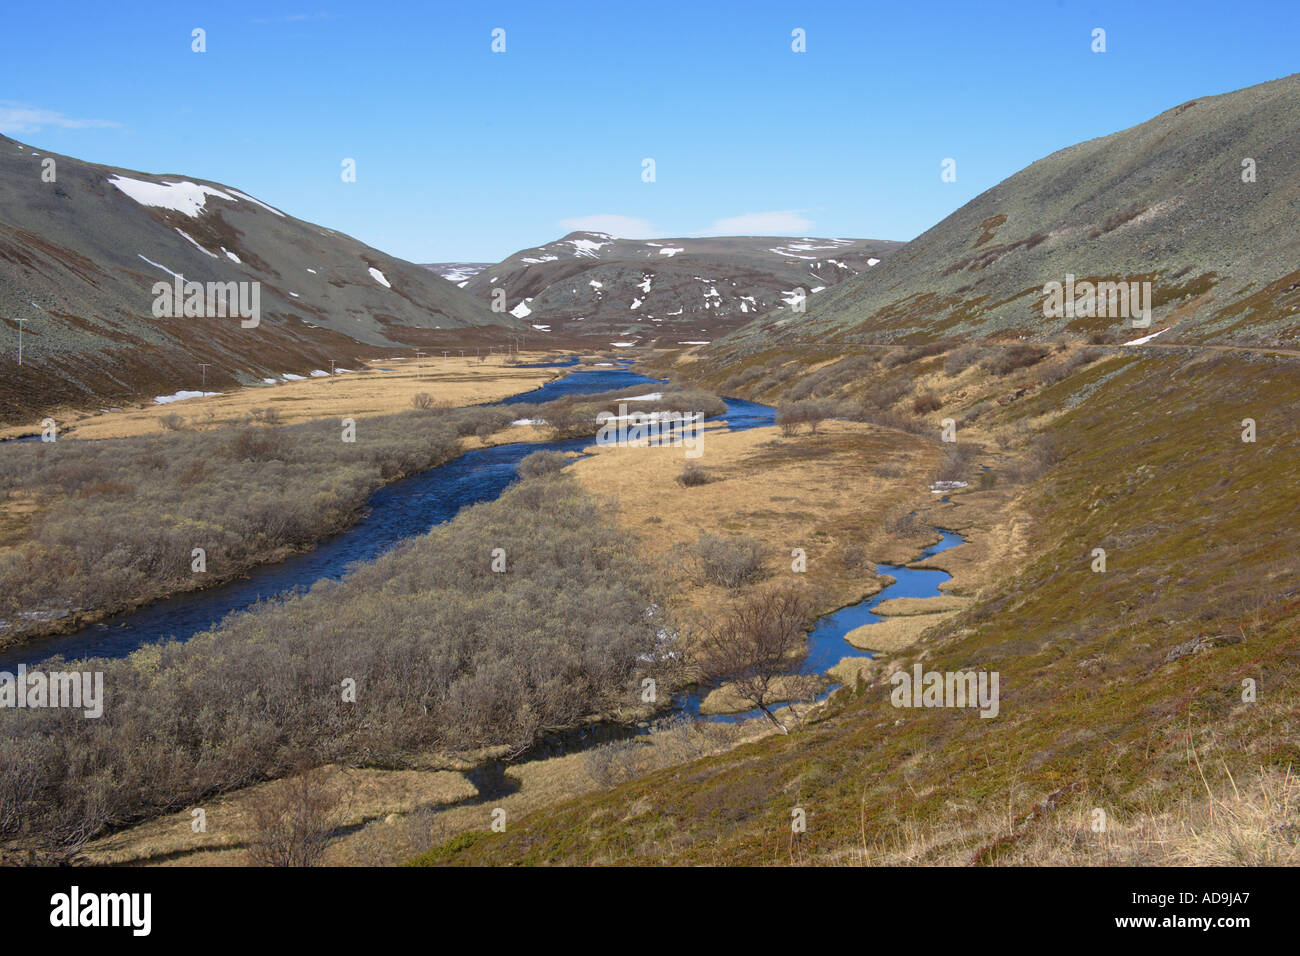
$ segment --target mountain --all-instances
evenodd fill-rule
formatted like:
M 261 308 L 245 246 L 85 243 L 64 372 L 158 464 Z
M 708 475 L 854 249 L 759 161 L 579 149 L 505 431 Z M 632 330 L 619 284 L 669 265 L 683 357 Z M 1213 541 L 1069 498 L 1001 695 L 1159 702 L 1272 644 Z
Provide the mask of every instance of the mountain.
M 1166 330 L 1160 340 L 1294 346 L 1300 333 L 1300 79 L 1300 74 L 1234 92 L 1190 101 L 1137 126 L 1055 152 L 993 187 L 887 258 L 866 277 L 851 280 L 813 300 L 804 316 L 772 315 L 753 324 L 736 338 L 755 340 L 860 340 L 977 336 L 1002 337 L 1095 336 L 1121 341 Z M 1116 317 L 1044 316 L 1044 287 L 1048 282 L 1066 283 L 1068 273 L 1080 281 L 1150 281 L 1152 324 L 1145 334 Z
M 297 219 L 230 186 L 186 176 L 146 174 L 49 154 L 0 135 L 0 319 L 7 328 L 0 357 L 0 419 L 7 421 L 52 407 L 119 403 L 196 387 L 197 362 L 209 363 L 207 386 L 226 386 L 292 371 L 299 373 L 399 348 L 431 344 L 449 330 L 473 331 L 491 325 L 528 328 L 511 316 L 494 315 L 477 299 L 426 269 L 378 251 L 342 233 Z M 239 318 L 155 317 L 155 282 L 174 283 L 177 274 L 192 282 L 259 282 L 260 322 L 245 328 Z M 23 363 L 16 365 L 18 318 L 23 320 Z
M 641 344 L 674 347 L 679 343 L 710 340 L 791 299 L 796 288 L 811 295 L 871 271 L 901 243 L 875 240 L 766 237 L 734 237 L 643 240 L 620 239 L 600 232 L 573 232 L 556 241 L 521 251 L 470 278 L 465 289 L 489 304 L 498 290 L 505 290 L 505 308 L 541 330 L 561 334 L 623 339 Z

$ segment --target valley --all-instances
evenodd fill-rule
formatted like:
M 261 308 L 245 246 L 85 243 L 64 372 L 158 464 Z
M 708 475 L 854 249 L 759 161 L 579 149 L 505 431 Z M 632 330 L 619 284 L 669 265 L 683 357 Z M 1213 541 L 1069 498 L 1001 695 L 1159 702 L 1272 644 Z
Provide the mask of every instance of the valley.
M 0 102 L 0 317 L 0 404 L 0 862 L 40 867 L 861 866 L 1243 867 L 1300 863 L 1300 568 L 1287 546 L 1300 534 L 1300 236 L 1300 74 L 1150 108 L 1155 92 L 1079 119 L 1094 137 L 1066 146 L 1028 130 L 959 141 L 987 152 L 979 188 L 882 160 L 821 85 L 794 146 L 773 141 L 770 113 L 747 115 L 719 143 L 596 112 L 633 174 L 605 184 L 601 151 L 566 150 L 562 176 L 533 142 L 566 119 L 492 87 L 457 136 L 493 136 L 491 149 L 430 141 L 287 171 L 276 158 L 314 119 L 253 162 L 158 147 L 158 169 L 187 154 L 248 184 L 92 162 L 13 138 L 36 120 Z M 869 99 L 882 142 L 923 115 L 907 81 Z M 117 164 L 141 155 L 131 129 L 68 122 L 33 138 L 59 146 L 98 129 Z M 900 221 L 895 192 L 931 218 L 909 241 L 867 238 Z M 944 100 L 944 132 L 987 107 Z M 406 259 L 290 209 L 399 246 Z M 510 69 L 530 77 L 536 48 L 522 43 Z M 84 709 L 64 699 L 80 687 L 103 689 Z M 615 70 L 601 81 L 628 100 L 628 80 Z M 678 145 L 653 161 L 641 136 Z M 803 148 L 821 164 L 790 173 Z

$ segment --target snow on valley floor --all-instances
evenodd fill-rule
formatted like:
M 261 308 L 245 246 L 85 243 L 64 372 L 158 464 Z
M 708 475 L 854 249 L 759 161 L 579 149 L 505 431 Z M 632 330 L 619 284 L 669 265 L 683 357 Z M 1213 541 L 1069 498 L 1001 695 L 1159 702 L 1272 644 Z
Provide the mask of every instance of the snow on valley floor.
M 217 396 L 220 392 L 210 392 L 185 390 L 181 390 L 171 395 L 154 397 L 154 404 L 163 405 L 194 398 Z

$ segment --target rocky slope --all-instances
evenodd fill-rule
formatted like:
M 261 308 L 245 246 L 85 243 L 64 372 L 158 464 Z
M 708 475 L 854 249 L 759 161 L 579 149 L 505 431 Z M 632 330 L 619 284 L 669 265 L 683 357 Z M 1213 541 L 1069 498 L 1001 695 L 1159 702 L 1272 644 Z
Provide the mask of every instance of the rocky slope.
M 799 288 L 809 299 L 844 281 L 869 274 L 900 243 L 874 240 L 752 237 L 628 240 L 597 232 L 574 232 L 554 242 L 524 250 L 470 278 L 465 289 L 489 304 L 504 289 L 504 306 L 513 316 L 526 320 L 538 330 L 668 347 L 711 340 L 766 312 L 785 307 Z
M 745 330 L 749 340 L 881 341 L 906 337 L 990 336 L 1003 338 L 1104 337 L 1118 342 L 1166 330 L 1160 340 L 1294 346 L 1300 341 L 1300 119 L 1300 74 L 1241 90 L 1184 103 L 1140 125 L 1055 152 L 988 190 L 892 255 L 866 277 L 848 281 L 812 301 L 806 316 L 772 315 Z M 1080 281 L 1151 282 L 1151 325 L 1144 333 L 1116 314 L 1044 316 L 1044 287 L 1048 282 L 1066 283 L 1068 274 Z
M 0 320 L 5 327 L 0 355 L 0 420 L 10 424 L 56 406 L 111 405 L 199 386 L 198 362 L 210 363 L 205 380 L 210 389 L 352 361 L 361 355 L 426 344 L 447 330 L 471 330 L 493 324 L 527 328 L 511 316 L 495 315 L 467 293 L 428 270 L 383 253 L 341 233 L 294 218 L 232 187 L 183 176 L 144 174 L 46 153 L 0 136 Z M 177 274 L 192 282 L 259 282 L 260 322 L 245 328 L 238 317 L 156 317 L 154 284 L 174 281 Z M 23 321 L 23 364 L 17 365 L 18 319 Z

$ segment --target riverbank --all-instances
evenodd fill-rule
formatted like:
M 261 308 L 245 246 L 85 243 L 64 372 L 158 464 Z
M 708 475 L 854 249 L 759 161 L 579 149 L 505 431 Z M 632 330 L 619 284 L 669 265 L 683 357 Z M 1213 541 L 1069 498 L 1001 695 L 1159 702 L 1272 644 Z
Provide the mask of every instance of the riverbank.
M 434 793 L 435 783 L 415 789 L 428 795 L 422 802 L 409 799 L 413 786 L 407 777 L 393 775 L 391 792 L 384 789 L 384 774 L 367 776 L 368 803 L 356 805 L 328 849 L 324 862 L 340 865 L 397 862 L 460 834 L 489 829 L 492 811 L 503 809 L 511 822 L 585 794 L 594 794 L 629 778 L 728 751 L 739 744 L 757 741 L 777 732 L 766 719 L 653 730 L 627 742 L 511 764 L 492 789 L 474 788 L 477 796 L 449 801 Z M 785 440 L 782 453 L 768 446 L 776 429 L 707 433 L 703 461 L 720 475 L 730 475 L 732 493 L 690 501 L 689 493 L 712 487 L 682 488 L 672 478 L 681 468 L 681 449 L 587 447 L 589 454 L 565 471 L 589 492 L 615 490 L 623 505 L 606 513 L 624 531 L 639 525 L 661 533 L 658 552 L 671 556 L 673 533 L 643 519 L 656 516 L 683 522 L 678 531 L 722 533 L 735 526 L 750 527 L 775 549 L 807 519 L 793 502 L 754 501 L 749 489 L 777 487 L 772 482 L 802 461 L 815 505 L 845 482 L 863 450 L 892 440 L 867 426 L 834 423 L 800 454 L 790 451 L 808 436 Z M 189 832 L 184 812 L 117 833 L 85 848 L 86 860 L 154 865 L 239 864 L 246 862 L 246 830 L 216 839 Z M 879 476 L 871 475 L 840 490 L 840 505 L 828 518 L 861 522 L 862 540 L 878 541 L 893 560 L 918 560 L 937 535 L 918 526 L 892 531 L 876 528 L 890 510 L 877 511 L 892 493 L 887 486 L 866 490 Z M 839 575 L 853 576 L 819 551 L 814 579 L 829 584 Z M 221 814 L 238 814 L 257 794 L 252 789 L 224 795 Z M 850 604 L 876 589 L 859 578 L 854 586 L 825 588 Z M 684 580 L 669 582 L 671 599 L 708 602 L 694 594 L 698 586 Z M 786 509 L 780 521 L 774 515 L 758 528 L 750 514 L 761 505 Z M 911 483 L 919 506 L 950 507 L 931 500 L 924 480 Z M 436 754 L 428 754 L 429 774 L 446 774 L 446 764 Z M 822 707 L 798 707 L 806 720 L 815 721 Z M 828 599 L 822 610 L 833 613 L 838 599 Z M 620 493 L 612 484 L 619 474 L 625 484 Z M 654 549 L 637 535 L 639 550 Z M 664 574 L 662 562 L 655 562 L 655 577 Z M 925 478 L 925 467 L 917 461 L 916 474 Z M 771 555 L 772 573 L 777 573 L 777 558 Z M 962 576 L 955 584 L 974 586 Z M 721 592 L 713 606 L 727 599 Z M 968 519 L 977 509 L 967 505 Z M 438 776 L 440 787 L 450 778 Z
M 549 376 L 544 384 L 494 404 L 455 408 L 448 402 L 352 422 L 344 431 L 330 418 L 283 426 L 260 414 L 258 425 L 226 425 L 97 441 L 66 439 L 53 446 L 24 441 L 0 453 L 0 470 L 10 488 L 0 520 L 0 581 L 6 601 L 0 605 L 0 649 L 56 635 L 69 635 L 67 641 L 46 641 L 48 652 L 81 657 L 130 640 L 117 629 L 136 624 L 138 609 L 181 639 L 215 622 L 219 615 L 316 579 L 311 574 L 342 574 L 342 567 L 322 566 L 316 548 L 365 519 L 376 490 L 478 449 L 525 440 L 510 423 L 534 405 L 652 383 L 621 365 L 593 364 L 583 368 L 575 357 L 531 371 Z M 217 608 L 232 581 L 252 596 Z M 280 562 L 305 568 L 301 579 L 265 569 Z M 200 616 L 191 620 L 180 597 L 198 592 Z M 508 467 L 484 493 L 494 495 L 514 474 Z M 369 552 L 354 552 L 343 542 L 343 560 L 363 560 Z M 59 586 L 39 587 L 56 579 L 49 568 L 60 565 Z M 18 663 L 13 650 L 0 653 L 0 662 Z M 435 507 L 428 524 L 451 517 Z M 192 566 L 196 548 L 201 549 L 201 567 Z M 85 633 L 96 626 L 111 629 L 105 634 Z M 226 490 L 234 486 L 243 492 L 232 500 Z M 417 524 L 398 535 L 427 530 Z M 68 555 L 69 542 L 80 539 L 74 554 Z
M 568 371 L 524 366 L 542 361 L 549 353 L 520 353 L 520 365 L 506 365 L 502 355 L 495 354 L 480 362 L 473 358 L 432 356 L 372 360 L 351 369 L 287 378 L 201 397 L 198 382 L 192 391 L 197 396 L 160 404 L 151 403 L 97 412 L 66 410 L 49 415 L 59 424 L 59 438 L 104 439 L 156 434 L 165 430 L 163 420 L 175 415 L 184 420 L 182 427 L 209 428 L 242 422 L 257 410 L 273 409 L 280 424 L 294 424 L 322 418 L 359 420 L 397 413 L 412 408 L 412 397 L 425 392 L 440 406 L 459 407 L 488 403 L 537 388 Z M 28 425 L 0 428 L 0 454 L 5 440 L 40 433 L 39 422 Z

